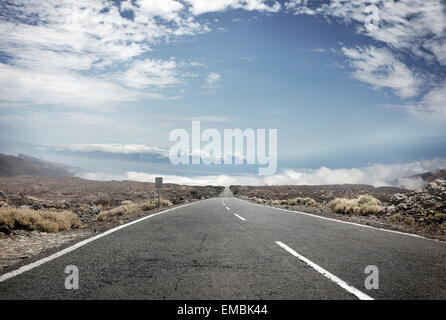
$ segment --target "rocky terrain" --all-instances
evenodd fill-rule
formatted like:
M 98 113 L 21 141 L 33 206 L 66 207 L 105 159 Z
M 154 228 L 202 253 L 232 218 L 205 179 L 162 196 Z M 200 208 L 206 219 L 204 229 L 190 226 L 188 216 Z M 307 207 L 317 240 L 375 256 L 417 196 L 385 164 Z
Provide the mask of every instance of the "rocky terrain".
M 96 215 L 105 210 L 119 206 L 124 201 L 139 203 L 157 199 L 158 195 L 154 183 L 130 181 L 95 181 L 72 177 L 46 177 L 24 176 L 16 176 L 12 177 L 0 177 L 0 206 L 11 206 L 18 207 L 25 206 L 37 210 L 70 210 L 77 214 L 83 224 L 94 223 Z M 224 187 L 212 186 L 187 186 L 165 183 L 162 188 L 161 197 L 169 201 L 174 205 L 190 201 L 204 199 L 215 196 L 221 193 Z
M 53 247 L 61 245 L 76 238 L 85 236 L 95 232 L 102 231 L 157 211 L 157 199 L 158 195 L 154 183 L 129 181 L 94 181 L 71 177 L 8 176 L 0 178 L 0 250 L 1 268 Z M 211 186 L 187 186 L 165 183 L 161 192 L 161 206 L 169 206 L 218 196 L 225 187 Z M 32 228 L 48 228 L 48 222 L 40 221 L 37 225 L 35 220 L 39 215 L 48 216 L 54 223 L 54 215 L 72 215 L 75 213 L 76 223 L 58 230 L 65 230 L 54 233 L 49 233 L 44 230 L 32 230 Z
M 388 201 L 394 193 L 407 193 L 409 190 L 393 187 L 376 187 L 369 185 L 357 185 L 345 184 L 343 185 L 311 185 L 267 186 L 232 186 L 230 187 L 234 195 L 238 195 L 248 197 L 259 197 L 265 199 L 290 199 L 298 197 L 308 197 L 313 199 L 320 203 L 328 202 L 336 198 L 353 198 L 363 194 L 368 194 L 384 202 Z
M 438 177 L 422 188 L 413 191 L 391 187 L 376 187 L 365 185 L 333 185 L 311 186 L 231 186 L 234 195 L 247 200 L 263 204 L 282 207 L 293 210 L 312 213 L 365 224 L 413 233 L 446 241 L 446 180 Z M 426 176 L 429 180 L 432 175 Z
M 393 219 L 409 222 L 415 224 L 420 224 L 433 229 L 438 228 L 438 227 L 446 230 L 446 180 L 440 179 L 436 179 L 424 188 L 416 190 L 412 192 L 403 194 L 399 193 L 393 195 L 390 199 L 384 211 L 386 215 L 393 217 Z

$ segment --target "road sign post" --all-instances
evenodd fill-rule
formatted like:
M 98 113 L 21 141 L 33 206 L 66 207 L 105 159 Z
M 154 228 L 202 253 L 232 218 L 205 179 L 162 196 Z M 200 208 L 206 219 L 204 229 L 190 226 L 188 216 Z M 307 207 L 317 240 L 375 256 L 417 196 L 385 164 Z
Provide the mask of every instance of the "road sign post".
M 158 208 L 160 208 L 160 191 L 162 187 L 163 183 L 163 178 L 161 177 L 156 177 L 155 180 L 155 187 L 157 188 L 158 194 Z

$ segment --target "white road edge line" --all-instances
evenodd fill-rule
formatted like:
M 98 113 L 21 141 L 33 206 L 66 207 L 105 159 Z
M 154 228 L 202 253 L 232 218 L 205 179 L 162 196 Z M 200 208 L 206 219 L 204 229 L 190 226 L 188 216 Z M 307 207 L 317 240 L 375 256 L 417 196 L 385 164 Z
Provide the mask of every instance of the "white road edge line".
M 246 221 L 246 219 L 235 213 L 234 215 L 243 221 Z
M 258 204 L 237 198 L 241 201 L 245 202 L 262 207 L 265 207 L 274 209 L 291 213 L 296 213 L 316 218 L 335 222 L 340 223 L 352 225 L 366 228 L 393 233 L 417 238 L 427 240 L 444 243 L 446 242 L 436 239 L 428 238 L 420 235 L 414 234 L 393 230 L 383 228 L 375 227 L 367 225 L 351 222 L 326 217 L 304 212 L 284 209 L 271 206 Z
M 99 239 L 126 227 L 167 212 L 171 211 L 197 203 L 202 201 L 190 203 L 172 208 L 146 216 L 123 225 L 114 228 L 97 235 L 76 243 L 73 245 L 55 253 L 47 257 L 41 259 L 29 264 L 23 266 L 17 269 L 10 272 L 4 274 L 0 276 L 0 283 L 6 280 L 14 277 L 31 270 L 45 263 L 55 259 L 73 251 L 89 243 Z
M 231 210 L 230 209 L 227 205 L 226 208 L 227 210 Z
M 307 264 L 318 272 L 338 285 L 361 300 L 374 300 L 374 299 L 361 291 L 352 286 L 348 284 L 344 281 L 326 270 L 295 251 L 280 241 L 274 242 L 287 251 L 291 254 Z

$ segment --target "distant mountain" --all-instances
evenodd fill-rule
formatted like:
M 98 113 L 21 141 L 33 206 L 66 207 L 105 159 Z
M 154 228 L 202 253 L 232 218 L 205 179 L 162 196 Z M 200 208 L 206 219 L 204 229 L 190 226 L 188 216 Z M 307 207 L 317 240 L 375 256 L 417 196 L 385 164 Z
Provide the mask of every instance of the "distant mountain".
M 0 176 L 30 175 L 37 176 L 73 176 L 72 167 L 62 164 L 45 161 L 37 158 L 21 154 L 17 156 L 7 155 L 0 153 Z
M 439 178 L 446 179 L 446 169 L 442 169 L 434 172 L 426 172 L 424 173 L 411 176 L 408 178 L 420 178 L 425 182 L 429 183 Z

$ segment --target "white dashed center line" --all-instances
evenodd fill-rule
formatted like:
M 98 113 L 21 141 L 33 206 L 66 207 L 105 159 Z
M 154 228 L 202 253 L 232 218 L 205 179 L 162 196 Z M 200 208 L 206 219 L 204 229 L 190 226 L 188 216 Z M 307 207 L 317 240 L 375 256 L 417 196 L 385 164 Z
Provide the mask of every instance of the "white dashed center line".
M 234 215 L 238 218 L 243 221 L 246 221 L 246 219 L 235 213 Z
M 341 287 L 361 300 L 374 300 L 373 298 L 367 295 L 361 291 L 352 286 L 348 284 L 344 281 L 313 262 L 298 253 L 283 243 L 276 240 L 276 244 L 277 244 L 291 254 L 307 264 L 308 265 Z

